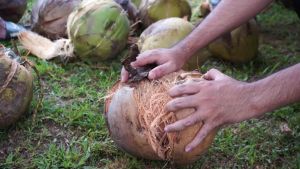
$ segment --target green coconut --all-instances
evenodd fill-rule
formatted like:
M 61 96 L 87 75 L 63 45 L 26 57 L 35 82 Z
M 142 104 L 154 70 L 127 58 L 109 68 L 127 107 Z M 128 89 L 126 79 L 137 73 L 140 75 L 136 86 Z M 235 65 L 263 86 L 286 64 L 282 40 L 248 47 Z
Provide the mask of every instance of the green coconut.
M 226 34 L 209 45 L 209 49 L 213 55 L 213 56 L 236 63 L 244 63 L 249 61 L 256 57 L 258 52 L 259 42 L 259 28 L 255 20 L 251 19 L 248 23 L 242 25 L 231 32 L 230 33 Z
M 147 26 L 159 20 L 166 18 L 175 17 L 179 17 L 181 18 L 186 17 L 189 19 L 191 16 L 191 8 L 189 4 L 186 0 L 143 0 L 140 7 L 140 16 L 144 25 Z
M 140 51 L 141 53 L 145 51 L 160 48 L 170 48 L 183 39 L 190 33 L 191 33 L 194 28 L 194 25 L 184 19 L 180 18 L 174 18 L 176 17 L 172 18 L 169 18 L 161 20 L 149 26 L 141 35 L 137 43 Z M 211 54 L 210 53 L 206 48 L 204 48 L 200 50 L 193 56 L 192 56 L 184 66 L 185 71 L 186 70 L 194 70 L 199 68 L 207 59 Z
M 28 109 L 30 105 L 32 99 L 33 93 L 33 78 L 30 72 L 23 66 L 16 61 L 9 58 L 7 52 L 2 48 L 0 48 L 0 73 L 1 71 L 0 78 L 0 128 L 5 128 L 15 123 Z
M 100 61 L 111 59 L 115 57 L 121 50 L 123 50 L 126 44 L 130 29 L 130 25 L 127 16 L 126 12 L 115 2 L 111 0 L 84 0 L 79 6 L 76 10 L 71 13 L 68 19 L 67 28 L 68 34 L 74 47 L 75 54 L 79 57 L 83 59 L 89 58 L 93 60 Z

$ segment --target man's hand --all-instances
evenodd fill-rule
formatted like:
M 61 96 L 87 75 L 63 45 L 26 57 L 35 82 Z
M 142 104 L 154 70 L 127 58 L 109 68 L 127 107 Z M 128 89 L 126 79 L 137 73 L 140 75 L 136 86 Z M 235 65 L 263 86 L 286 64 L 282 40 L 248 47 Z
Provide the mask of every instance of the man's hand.
M 133 62 L 130 64 L 134 67 L 142 67 L 148 64 L 157 64 L 158 66 L 153 69 L 149 72 L 148 78 L 151 79 L 157 79 L 165 75 L 178 70 L 183 66 L 186 60 L 186 56 L 179 51 L 176 51 L 178 50 L 172 48 L 168 49 L 160 48 L 162 49 L 156 49 L 147 51 L 140 54 L 136 59 L 137 60 Z M 128 73 L 123 66 L 121 74 L 121 81 L 125 83 L 128 79 Z
M 181 109 L 190 108 L 194 108 L 195 112 L 186 118 L 178 121 L 165 127 L 165 131 L 170 132 L 179 131 L 196 123 L 204 122 L 203 126 L 192 142 L 186 146 L 186 151 L 189 152 L 194 148 L 214 129 L 226 124 L 239 122 L 255 116 L 258 111 L 251 101 L 254 96 L 248 83 L 238 81 L 227 76 L 215 69 L 212 69 L 204 75 L 205 80 L 196 81 L 178 85 L 170 89 L 169 93 L 171 97 L 175 97 L 166 106 L 167 111 L 175 112 Z

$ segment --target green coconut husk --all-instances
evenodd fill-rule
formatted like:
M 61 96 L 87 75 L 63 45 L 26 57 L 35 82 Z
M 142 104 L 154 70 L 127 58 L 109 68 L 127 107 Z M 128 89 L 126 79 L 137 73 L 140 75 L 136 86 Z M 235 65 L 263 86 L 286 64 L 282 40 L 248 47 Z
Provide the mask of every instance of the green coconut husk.
M 30 71 L 15 60 L 11 59 L 8 55 L 4 48 L 0 48 L 0 72 L 2 72 L 0 75 L 0 128 L 5 128 L 15 123 L 28 109 L 32 99 L 33 93 L 33 78 Z
M 175 17 L 181 17 L 179 18 L 187 17 L 189 20 L 191 16 L 191 8 L 189 4 L 186 0 L 143 0 L 140 7 L 140 16 L 142 21 L 145 26 L 148 26 L 153 23 L 159 20 L 166 18 Z
M 159 21 L 151 25 L 141 34 L 140 38 L 137 43 L 140 51 L 141 53 L 145 51 L 160 48 L 169 48 L 173 46 L 181 40 L 185 38 L 189 33 L 191 33 L 194 28 L 194 26 L 189 22 L 184 19 L 178 18 L 168 18 Z M 195 55 L 190 58 L 188 62 L 184 65 L 184 70 L 194 70 L 199 68 L 207 59 L 211 54 L 210 53 L 206 48 L 202 48 L 204 49 L 199 50 Z
M 213 56 L 236 63 L 244 63 L 249 61 L 256 57 L 258 52 L 259 42 L 259 28 L 255 20 L 251 19 L 248 23 L 244 24 L 227 34 L 218 39 L 209 45 L 209 49 Z
M 99 61 L 107 60 L 113 58 L 122 50 L 123 50 L 127 42 L 128 37 L 130 28 L 129 20 L 128 20 L 126 12 L 115 2 L 111 0 L 84 0 L 79 6 L 79 8 L 71 13 L 68 19 L 67 28 L 68 34 L 72 44 L 74 45 L 75 54 L 79 57 L 83 59 L 89 58 L 94 60 Z

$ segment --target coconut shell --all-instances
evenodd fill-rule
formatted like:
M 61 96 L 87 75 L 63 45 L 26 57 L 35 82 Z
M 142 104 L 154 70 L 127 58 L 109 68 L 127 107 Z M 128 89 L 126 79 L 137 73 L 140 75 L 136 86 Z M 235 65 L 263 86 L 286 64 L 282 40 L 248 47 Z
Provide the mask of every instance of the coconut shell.
M 258 52 L 259 42 L 259 28 L 255 20 L 251 19 L 248 23 L 244 24 L 213 42 L 209 45 L 209 49 L 213 56 L 230 61 L 234 63 L 244 63 L 249 61 L 256 57 Z
M 192 24 L 184 19 L 180 18 L 174 18 L 176 17 L 172 18 L 163 19 L 154 23 L 147 28 L 141 35 L 138 42 L 139 49 L 141 53 L 145 51 L 160 48 L 169 48 L 175 45 L 180 41 L 186 37 L 190 33 L 191 33 L 194 28 Z M 184 66 L 184 70 L 189 70 L 191 71 L 199 68 L 209 57 L 211 55 L 207 49 L 203 48 L 198 51 L 195 55 L 190 58 Z
M 0 0 L 0 17 L 7 21 L 17 22 L 20 20 L 24 13 L 27 7 L 27 0 Z
M 173 133 L 166 133 L 162 130 L 165 125 L 187 117 L 193 113 L 193 109 L 186 109 L 175 112 L 164 113 L 164 107 L 171 98 L 167 94 L 169 89 L 177 83 L 187 83 L 188 80 L 199 79 L 201 75 L 198 73 L 186 73 L 182 76 L 183 71 L 170 74 L 154 82 L 154 83 L 147 80 L 141 82 L 130 86 L 130 85 L 118 83 L 114 85 L 109 93 L 109 97 L 105 103 L 105 116 L 111 137 L 117 145 L 119 147 L 130 154 L 135 156 L 153 160 L 168 160 L 180 165 L 189 164 L 197 160 L 206 151 L 213 141 L 216 131 L 211 132 L 204 140 L 203 142 L 190 152 L 185 152 L 185 146 L 192 141 L 202 126 L 202 123 L 195 124 L 179 132 Z M 139 108 L 141 104 L 146 106 L 150 103 L 150 107 L 160 107 L 159 111 L 161 111 L 158 115 L 155 110 L 148 109 L 147 112 L 141 112 Z M 149 116 L 153 115 L 154 117 L 148 125 L 140 116 L 146 114 Z M 158 101 L 152 98 L 157 94 L 161 92 L 164 94 L 164 99 Z M 153 143 L 162 141 L 166 147 L 161 147 Z M 136 96 L 138 94 L 143 94 L 139 96 L 146 98 L 148 100 L 138 100 Z M 156 139 L 148 135 L 156 131 Z M 168 84 L 166 88 L 162 88 L 157 91 L 156 89 L 160 88 L 162 84 Z M 168 121 L 169 117 L 167 116 L 173 116 L 171 121 Z M 149 84 L 153 87 L 147 88 Z M 159 105 L 152 104 L 156 102 Z M 191 74 L 194 76 L 189 76 Z
M 7 57 L 5 53 L 0 51 L 0 72 L 2 72 L 0 75 L 0 128 L 4 128 L 9 126 L 15 123 L 28 109 L 32 99 L 33 91 L 33 78 L 30 72 L 25 67 L 21 65 L 17 62 Z
M 111 0 L 84 0 L 79 6 L 79 8 L 71 13 L 68 20 L 67 29 L 69 37 L 71 41 L 74 46 L 75 54 L 82 59 L 86 59 L 98 61 L 102 61 L 115 58 L 118 53 L 123 50 L 126 45 L 129 33 L 130 27 L 129 21 L 126 13 L 122 8 L 122 7 L 115 2 Z
M 38 0 L 34 6 L 32 10 L 31 18 L 32 26 L 32 30 L 44 36 L 53 40 L 58 39 L 63 37 L 67 37 L 67 28 L 66 26 L 68 17 L 73 10 L 78 6 L 81 1 L 82 0 Z
M 172 17 L 179 17 L 181 18 L 186 17 L 190 20 L 191 14 L 191 8 L 189 4 L 186 0 L 143 0 L 140 6 L 140 17 L 143 23 L 146 27 L 159 20 Z

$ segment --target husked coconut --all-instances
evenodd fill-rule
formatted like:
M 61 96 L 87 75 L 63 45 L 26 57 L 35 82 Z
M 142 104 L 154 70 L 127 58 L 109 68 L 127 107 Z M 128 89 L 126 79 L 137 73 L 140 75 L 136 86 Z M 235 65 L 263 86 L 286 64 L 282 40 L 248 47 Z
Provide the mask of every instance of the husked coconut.
M 168 90 L 175 85 L 179 83 L 188 83 L 194 80 L 201 80 L 201 74 L 194 72 L 186 72 L 180 71 L 168 75 L 158 80 L 152 81 L 144 80 L 137 83 L 129 84 L 116 83 L 109 92 L 109 96 L 105 103 L 105 114 L 108 127 L 112 138 L 118 147 L 131 154 L 143 158 L 155 160 L 165 160 L 172 161 L 177 164 L 189 164 L 199 159 L 201 154 L 205 152 L 211 144 L 216 133 L 216 130 L 208 134 L 202 143 L 198 145 L 195 149 L 190 152 L 185 152 L 185 146 L 192 141 L 202 126 L 202 122 L 189 127 L 179 132 L 167 133 L 163 130 L 165 126 L 190 115 L 194 112 L 193 109 L 186 109 L 175 112 L 165 112 L 165 105 L 172 99 L 168 94 Z

